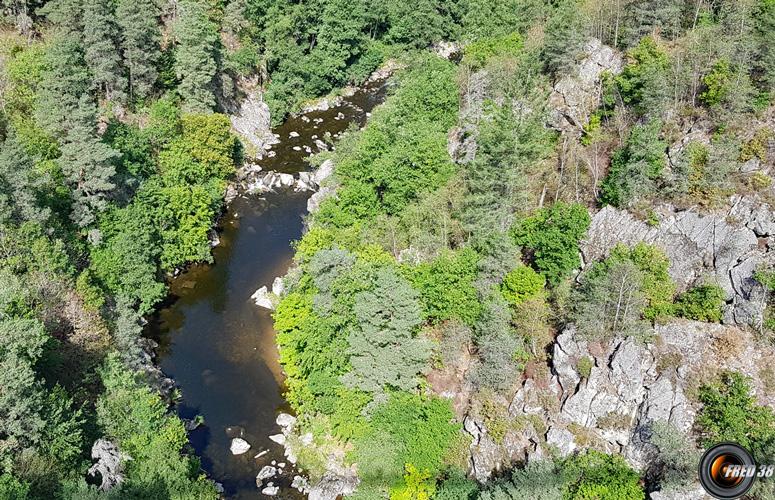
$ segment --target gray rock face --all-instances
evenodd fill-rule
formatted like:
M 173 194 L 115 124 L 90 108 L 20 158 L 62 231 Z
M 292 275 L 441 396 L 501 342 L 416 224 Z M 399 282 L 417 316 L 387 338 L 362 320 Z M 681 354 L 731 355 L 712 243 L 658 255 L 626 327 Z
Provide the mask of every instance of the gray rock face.
M 88 469 L 88 475 L 92 477 L 99 475 L 101 482 L 99 489 L 107 492 L 124 481 L 122 462 L 131 459 L 128 455 L 121 453 L 115 444 L 105 439 L 99 439 L 92 445 L 91 458 L 98 461 Z
M 341 495 L 348 495 L 354 492 L 359 482 L 356 476 L 343 476 L 327 473 L 322 477 L 320 481 L 311 488 L 308 497 L 309 500 L 335 500 Z
M 621 72 L 623 65 L 621 54 L 610 47 L 603 45 L 598 39 L 591 39 L 585 45 L 583 49 L 584 56 L 575 75 L 571 75 L 563 78 L 556 83 L 550 98 L 550 107 L 554 110 L 550 120 L 550 125 L 554 128 L 561 131 L 571 131 L 577 135 L 581 135 L 582 127 L 589 121 L 589 115 L 598 105 L 600 90 L 601 76 L 605 71 L 615 74 Z
M 286 413 L 280 413 L 276 418 L 277 425 L 284 429 L 291 428 L 296 422 L 296 417 Z
M 258 152 L 267 150 L 267 147 L 280 141 L 271 131 L 270 122 L 270 111 L 268 106 L 263 100 L 263 95 L 259 92 L 251 93 L 240 103 L 239 108 L 236 113 L 230 115 L 230 119 L 233 129 L 249 143 L 255 147 Z
M 484 102 L 488 96 L 489 76 L 486 70 L 481 70 L 469 76 L 466 86 L 466 90 L 461 97 L 460 121 L 462 125 L 451 129 L 448 135 L 448 153 L 453 160 L 462 164 L 472 161 L 475 156 L 477 148 L 478 124 L 482 118 Z
M 599 211 L 593 218 L 587 237 L 581 244 L 581 252 L 585 264 L 603 259 L 618 242 L 631 247 L 640 241 L 653 244 L 663 249 L 670 260 L 669 273 L 678 285 L 679 291 L 683 291 L 703 278 L 709 277 L 722 288 L 731 307 L 725 321 L 754 325 L 763 312 L 763 289 L 753 280 L 753 274 L 758 266 L 775 262 L 775 254 L 760 247 L 757 232 L 763 236 L 773 230 L 773 214 L 768 205 L 733 197 L 733 207 L 728 215 L 701 215 L 691 211 L 671 212 L 662 218 L 658 226 L 651 226 L 636 219 L 628 212 L 608 206 Z

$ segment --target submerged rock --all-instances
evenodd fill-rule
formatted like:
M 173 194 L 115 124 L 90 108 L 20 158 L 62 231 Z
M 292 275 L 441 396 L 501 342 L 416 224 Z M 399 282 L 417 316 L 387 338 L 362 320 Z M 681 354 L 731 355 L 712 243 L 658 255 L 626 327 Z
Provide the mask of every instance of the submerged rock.
M 245 440 L 241 438 L 233 438 L 230 445 L 230 450 L 233 455 L 240 455 L 246 453 L 252 446 Z

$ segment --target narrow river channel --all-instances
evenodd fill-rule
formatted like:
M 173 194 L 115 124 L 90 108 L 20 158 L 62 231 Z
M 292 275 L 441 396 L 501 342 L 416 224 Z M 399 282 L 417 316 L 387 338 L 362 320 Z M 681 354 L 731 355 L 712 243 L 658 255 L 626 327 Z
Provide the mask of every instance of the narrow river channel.
M 173 378 L 183 393 L 177 412 L 184 418 L 204 417 L 206 423 L 190 433 L 191 442 L 205 469 L 214 480 L 222 483 L 229 498 L 242 499 L 265 498 L 256 487 L 255 477 L 261 467 L 274 461 L 283 462 L 282 448 L 267 438 L 280 430 L 275 423 L 277 413 L 287 409 L 282 396 L 283 377 L 277 354 L 271 313 L 256 306 L 249 297 L 262 285 L 270 286 L 274 277 L 285 275 L 293 257 L 292 242 L 301 238 L 309 194 L 284 190 L 266 195 L 248 195 L 235 199 L 220 222 L 220 245 L 215 248 L 213 265 L 195 265 L 170 282 L 171 299 L 150 321 L 146 334 L 158 342 L 157 361 L 166 375 Z M 315 149 L 313 136 L 336 135 L 352 124 L 364 125 L 368 112 L 385 98 L 386 86 L 381 82 L 368 86 L 329 109 L 291 118 L 275 130 L 281 141 L 272 148 L 276 155 L 258 162 L 264 171 L 295 173 L 309 169 L 303 146 L 308 145 Z M 230 438 L 241 436 L 253 446 L 246 454 L 235 456 L 229 452 Z M 286 486 L 277 498 L 299 498 Z M 288 485 L 291 478 L 286 477 L 275 484 Z M 290 137 L 291 132 L 299 133 L 299 137 Z M 269 452 L 256 458 L 264 449 Z

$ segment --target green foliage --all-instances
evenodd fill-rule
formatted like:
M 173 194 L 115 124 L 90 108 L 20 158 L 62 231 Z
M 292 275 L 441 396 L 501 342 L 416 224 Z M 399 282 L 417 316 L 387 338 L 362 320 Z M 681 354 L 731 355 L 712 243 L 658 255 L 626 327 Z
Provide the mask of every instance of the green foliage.
M 539 272 L 545 276 L 550 285 L 556 286 L 559 282 L 567 277 L 572 271 L 580 266 L 578 251 L 578 243 L 585 235 L 591 221 L 589 214 L 583 206 L 576 204 L 557 203 L 550 207 L 540 210 L 533 215 L 525 218 L 517 223 L 512 230 L 515 242 L 522 247 L 531 263 Z
M 719 105 L 726 97 L 731 90 L 731 85 L 733 76 L 731 68 L 728 61 L 724 60 L 720 60 L 713 65 L 710 72 L 702 78 L 702 82 L 705 88 L 701 93 L 699 97 L 701 101 L 709 107 Z
M 212 110 L 215 105 L 214 80 L 217 71 L 216 54 L 219 41 L 218 32 L 218 27 L 209 17 L 207 3 L 203 0 L 185 0 L 180 3 L 175 32 L 178 44 L 176 52 L 175 70 L 180 82 L 178 89 L 187 111 L 199 113 L 205 113 Z
M 126 371 L 115 356 L 110 356 L 101 374 L 105 390 L 97 405 L 98 420 L 108 436 L 116 440 L 122 450 L 131 456 L 133 460 L 123 463 L 129 477 L 120 487 L 121 494 L 127 497 L 171 497 L 198 499 L 212 499 L 217 496 L 213 484 L 199 473 L 199 461 L 181 454 L 188 441 L 186 432 L 181 421 L 177 418 L 168 414 L 166 406 L 159 397 L 138 381 L 135 375 Z
M 353 369 L 345 377 L 345 384 L 368 391 L 381 392 L 385 386 L 407 390 L 416 387 L 419 381 L 417 376 L 426 371 L 431 348 L 428 340 L 414 334 L 421 321 L 421 311 L 417 294 L 406 281 L 399 276 L 394 269 L 387 267 L 377 271 L 372 288 L 356 294 L 353 309 L 358 326 L 348 336 L 350 360 Z
M 542 57 L 548 70 L 554 74 L 568 74 L 575 68 L 577 55 L 581 52 L 584 41 L 581 16 L 578 11 L 580 7 L 576 0 L 560 0 L 546 23 L 545 32 L 545 38 L 542 50 Z
M 576 368 L 578 372 L 583 378 L 588 379 L 591 374 L 591 371 L 594 366 L 594 360 L 590 357 L 586 356 L 579 359 Z
M 29 489 L 29 485 L 22 483 L 9 474 L 2 474 L 0 477 L 0 497 L 9 500 L 26 500 L 28 497 Z
M 399 470 L 402 474 L 406 465 L 411 465 L 419 472 L 429 474 L 434 478 L 439 473 L 442 459 L 459 435 L 460 426 L 452 423 L 453 414 L 448 400 L 434 397 L 429 398 L 402 392 L 392 393 L 387 402 L 375 409 L 370 419 L 371 432 L 363 437 L 363 442 L 367 442 L 371 436 L 383 435 L 382 440 L 389 439 L 394 444 L 395 461 L 389 470 L 394 473 Z M 368 477 L 372 473 L 381 474 L 377 469 L 364 471 Z M 393 476 L 391 484 L 402 480 L 401 476 Z
M 775 438 L 775 417 L 770 407 L 757 405 L 755 397 L 751 393 L 750 382 L 741 374 L 734 372 L 723 372 L 719 378 L 702 386 L 699 391 L 699 401 L 704 405 L 696 417 L 696 423 L 701 431 L 700 443 L 704 446 L 710 446 L 722 441 L 734 441 L 752 452 L 757 460 L 768 459 L 771 455 L 772 448 Z
M 665 153 L 666 145 L 660 138 L 661 120 L 651 120 L 643 124 L 638 124 L 633 128 L 625 147 L 616 151 L 613 156 L 608 174 L 603 180 L 600 187 L 600 199 L 604 203 L 619 207 L 624 207 L 641 198 L 654 194 L 656 190 L 656 181 L 661 178 L 666 161 Z
M 503 283 L 501 286 L 501 292 L 506 300 L 513 305 L 518 305 L 529 299 L 539 296 L 543 292 L 545 283 L 544 277 L 528 266 L 520 265 L 505 276 Z
M 480 307 L 478 297 L 473 284 L 476 278 L 478 257 L 472 249 L 465 249 L 455 253 L 450 252 L 444 253 L 430 263 L 424 263 L 407 270 L 409 279 L 413 286 L 418 291 L 423 308 L 423 319 L 428 320 L 432 323 L 438 323 L 455 317 L 470 325 L 477 319 L 480 313 Z
M 623 103 L 632 106 L 638 114 L 658 118 L 664 109 L 666 101 L 669 95 L 666 80 L 670 62 L 668 54 L 657 43 L 650 35 L 641 39 L 637 46 L 627 52 L 628 61 L 621 73 L 614 78 L 615 87 Z
M 438 486 L 434 500 L 472 500 L 478 497 L 478 484 L 475 480 L 467 478 L 462 471 L 452 470 Z
M 94 85 L 98 88 L 100 94 L 109 100 L 122 98 L 125 82 L 121 64 L 121 58 L 114 35 L 117 30 L 116 20 L 113 10 L 113 2 L 109 0 L 95 0 L 83 3 L 83 18 L 84 28 L 83 33 L 84 59 L 90 71 Z
M 669 261 L 660 249 L 644 243 L 640 243 L 630 249 L 621 244 L 614 247 L 607 259 L 594 265 L 584 273 L 582 285 L 574 294 L 574 317 L 581 332 L 593 338 L 604 338 L 619 334 L 638 336 L 646 330 L 641 318 L 656 321 L 673 315 L 673 298 L 675 294 L 675 285 L 668 273 Z
M 130 99 L 142 99 L 148 97 L 157 79 L 157 73 L 156 64 L 160 57 L 160 33 L 158 27 L 159 6 L 154 0 L 116 0 L 116 21 L 121 29 L 121 36 L 120 43 L 128 73 L 128 88 Z
M 502 56 L 512 57 L 517 55 L 523 48 L 523 41 L 521 36 L 517 33 L 510 33 L 510 34 L 494 37 L 482 38 L 466 46 L 462 63 L 471 66 L 471 69 L 477 69 L 483 67 L 490 58 Z
M 401 86 L 373 116 L 368 127 L 359 133 L 354 144 L 343 153 L 340 148 L 336 158 L 337 174 L 343 185 L 338 192 L 338 200 L 329 199 L 315 216 L 316 222 L 339 227 L 348 226 L 359 220 L 372 218 L 380 211 L 394 215 L 425 193 L 437 188 L 449 178 L 453 170 L 446 148 L 446 133 L 456 119 L 457 99 L 454 81 L 454 66 L 440 58 L 427 58 L 416 62 L 403 78 Z
M 677 300 L 675 307 L 675 311 L 676 315 L 689 319 L 708 322 L 720 322 L 722 317 L 722 308 L 726 294 L 718 285 L 712 284 L 701 284 L 680 295 Z
M 639 475 L 630 468 L 622 457 L 614 455 L 609 455 L 594 451 L 589 451 L 564 461 L 562 465 L 568 475 L 578 477 L 567 488 L 563 496 L 564 499 L 578 500 L 587 499 L 610 500 L 633 499 L 645 499 L 645 494 L 639 482 Z
M 691 484 L 700 459 L 700 455 L 694 444 L 685 434 L 666 422 L 652 422 L 651 427 L 651 435 L 649 440 L 658 450 L 657 462 L 660 468 L 659 473 L 659 483 L 662 490 L 668 490 L 674 488 L 685 488 Z

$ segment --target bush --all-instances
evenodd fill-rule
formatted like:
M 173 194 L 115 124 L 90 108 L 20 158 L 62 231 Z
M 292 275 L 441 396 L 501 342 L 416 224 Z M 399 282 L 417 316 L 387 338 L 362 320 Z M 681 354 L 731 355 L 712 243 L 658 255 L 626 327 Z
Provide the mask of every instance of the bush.
M 566 469 L 568 474 L 577 478 L 567 488 L 564 498 L 575 500 L 589 499 L 604 500 L 627 500 L 645 499 L 645 494 L 639 482 L 639 475 L 629 467 L 623 458 L 617 455 L 609 455 L 590 450 L 583 454 L 575 456 L 563 462 L 562 467 Z
M 752 452 L 757 461 L 773 459 L 773 451 L 772 447 L 775 442 L 775 415 L 770 407 L 757 405 L 755 397 L 751 393 L 750 381 L 738 372 L 723 372 L 718 378 L 700 387 L 698 400 L 704 405 L 696 417 L 696 423 L 700 431 L 700 441 L 703 446 L 710 446 L 722 441 L 734 441 Z
M 501 286 L 501 292 L 506 300 L 513 305 L 517 305 L 529 299 L 536 297 L 542 293 L 545 283 L 544 277 L 537 273 L 532 268 L 521 265 L 506 275 Z
M 586 208 L 578 204 L 557 203 L 551 207 L 539 210 L 536 214 L 519 221 L 513 229 L 513 235 L 516 243 L 524 249 L 533 266 L 546 277 L 549 284 L 554 286 L 569 275 L 572 271 L 580 266 L 578 243 L 585 236 L 591 220 Z
M 522 49 L 524 44 L 521 36 L 517 32 L 497 37 L 480 39 L 466 46 L 462 63 L 471 66 L 471 69 L 477 69 L 483 67 L 491 57 L 512 56 L 517 55 Z
M 434 324 L 450 319 L 457 318 L 469 325 L 474 324 L 480 313 L 480 306 L 477 293 L 473 283 L 477 276 L 477 268 L 478 256 L 472 249 L 465 249 L 458 252 L 445 252 L 433 261 L 429 263 L 424 263 L 407 270 L 408 277 L 413 286 L 419 293 L 423 308 L 423 319 L 428 320 Z
M 675 306 L 676 315 L 689 319 L 708 322 L 720 322 L 722 317 L 722 306 L 724 303 L 725 294 L 722 288 L 714 284 L 704 284 L 695 287 L 680 295 Z

